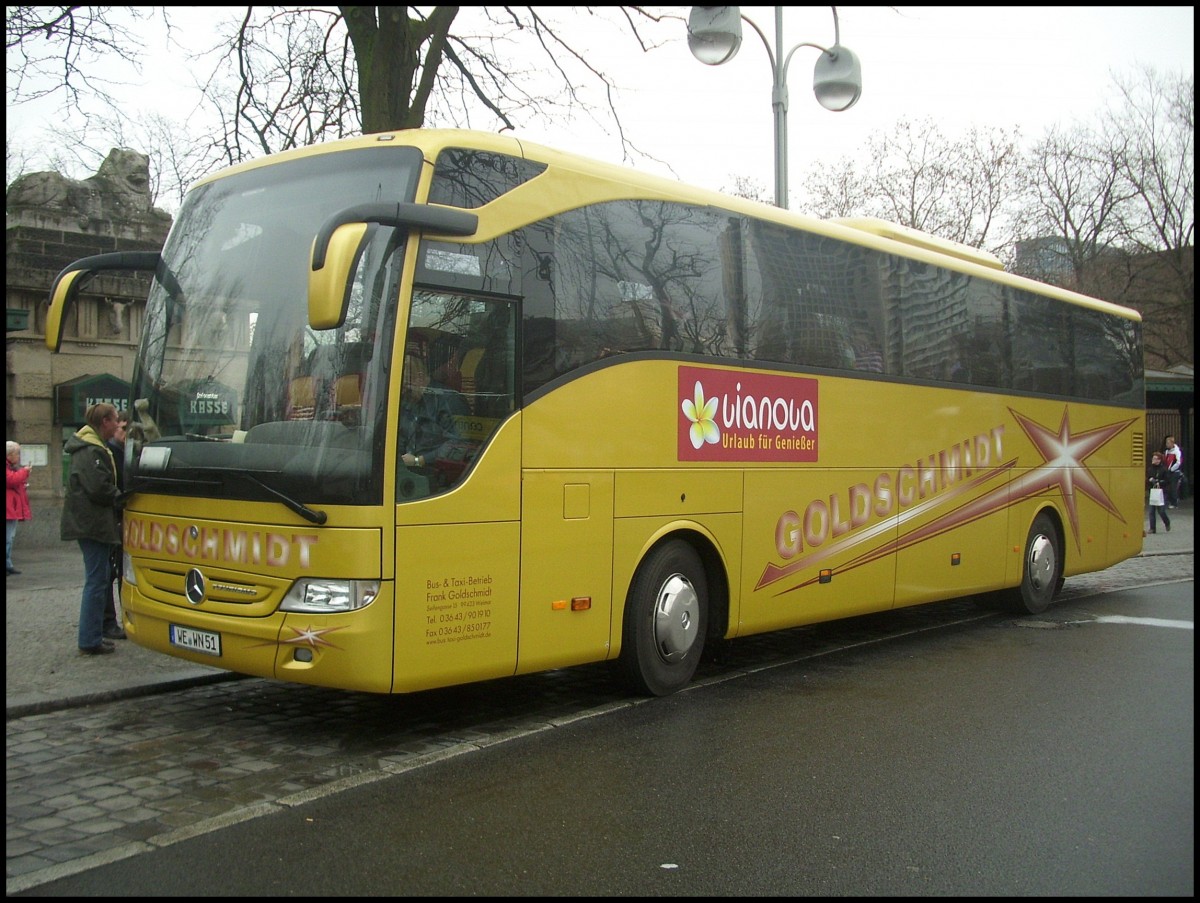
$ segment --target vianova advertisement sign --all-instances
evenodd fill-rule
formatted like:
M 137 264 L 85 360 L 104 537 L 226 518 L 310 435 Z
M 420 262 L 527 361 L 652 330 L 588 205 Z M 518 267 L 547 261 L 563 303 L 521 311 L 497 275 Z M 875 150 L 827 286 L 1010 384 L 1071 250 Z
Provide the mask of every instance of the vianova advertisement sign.
M 757 374 L 740 371 L 680 367 L 678 371 L 678 461 L 768 461 L 813 462 L 818 460 L 818 381 L 812 378 Z

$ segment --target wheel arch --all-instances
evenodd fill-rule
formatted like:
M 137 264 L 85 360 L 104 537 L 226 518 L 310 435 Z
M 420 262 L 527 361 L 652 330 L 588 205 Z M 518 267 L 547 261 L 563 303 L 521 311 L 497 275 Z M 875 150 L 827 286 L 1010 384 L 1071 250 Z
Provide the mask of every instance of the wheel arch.
M 662 527 L 651 535 L 628 566 L 627 573 L 614 594 L 614 602 L 619 600 L 620 612 L 613 615 L 609 658 L 616 658 L 621 650 L 623 626 L 628 597 L 634 578 L 642 564 L 656 549 L 673 540 L 685 541 L 697 553 L 704 568 L 708 584 L 708 602 L 706 640 L 720 640 L 728 633 L 730 612 L 730 577 L 716 538 L 698 524 L 676 522 Z
M 1055 531 L 1059 552 L 1061 556 L 1060 571 L 1064 575 L 1067 571 L 1067 564 L 1070 551 L 1066 539 L 1066 530 L 1062 511 L 1055 504 L 1045 504 L 1033 511 L 1031 516 L 1025 525 L 1022 537 L 1026 534 L 1040 515 L 1045 514 L 1050 521 Z M 1058 583 L 1058 588 L 1060 590 L 1064 579 L 1061 574 Z
M 1061 512 L 1054 504 L 1043 504 L 1031 509 L 1029 519 L 1017 521 L 1024 529 L 1023 538 L 1018 541 L 1014 538 L 1013 548 L 1018 554 L 1015 585 L 993 594 L 988 594 L 1000 609 L 1019 615 L 1039 615 L 1053 602 L 1064 584 L 1066 553 L 1064 524 Z M 1045 578 L 1055 571 L 1052 584 Z M 1045 545 L 1040 541 L 1043 536 L 1046 541 Z

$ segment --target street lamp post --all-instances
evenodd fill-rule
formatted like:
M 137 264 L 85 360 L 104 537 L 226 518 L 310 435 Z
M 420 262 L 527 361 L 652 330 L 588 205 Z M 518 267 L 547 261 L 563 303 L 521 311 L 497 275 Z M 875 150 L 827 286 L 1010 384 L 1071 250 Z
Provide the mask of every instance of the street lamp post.
M 831 48 L 808 42 L 797 43 L 783 56 L 782 7 L 775 7 L 775 48 L 774 53 L 766 36 L 755 22 L 741 14 L 739 6 L 729 7 L 693 7 L 688 19 L 688 41 L 691 52 L 700 61 L 708 65 L 719 65 L 733 59 L 741 45 L 741 21 L 748 23 L 760 37 L 768 54 L 773 76 L 772 103 L 774 118 L 776 206 L 787 209 L 788 204 L 787 129 L 788 95 L 786 77 L 792 56 L 800 47 L 811 47 L 821 51 L 814 72 L 813 90 L 818 102 L 829 111 L 840 112 L 854 106 L 861 93 L 861 66 L 856 56 L 847 48 L 841 45 L 836 7 L 832 7 L 836 40 Z

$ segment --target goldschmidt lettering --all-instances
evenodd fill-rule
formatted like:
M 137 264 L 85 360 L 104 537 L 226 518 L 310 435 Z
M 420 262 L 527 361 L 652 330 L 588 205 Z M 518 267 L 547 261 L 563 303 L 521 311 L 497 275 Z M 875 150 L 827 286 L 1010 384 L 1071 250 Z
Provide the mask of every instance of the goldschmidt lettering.
M 275 532 L 225 528 L 208 528 L 163 524 L 127 515 L 124 520 L 124 544 L 127 549 L 167 554 L 192 561 L 236 565 L 257 565 L 282 568 L 294 565 L 304 568 L 311 566 L 311 550 L 319 540 L 316 534 L 286 534 Z
M 778 518 L 775 534 L 777 554 L 784 560 L 792 559 L 808 548 L 817 548 L 830 539 L 839 537 L 868 523 L 872 518 L 883 519 L 904 508 L 953 486 L 975 473 L 1000 461 L 1004 429 L 1002 425 L 986 433 L 918 459 L 913 464 L 901 466 L 895 471 L 880 472 L 871 483 L 852 484 L 844 492 L 809 501 L 800 515 L 795 509 L 786 511 Z

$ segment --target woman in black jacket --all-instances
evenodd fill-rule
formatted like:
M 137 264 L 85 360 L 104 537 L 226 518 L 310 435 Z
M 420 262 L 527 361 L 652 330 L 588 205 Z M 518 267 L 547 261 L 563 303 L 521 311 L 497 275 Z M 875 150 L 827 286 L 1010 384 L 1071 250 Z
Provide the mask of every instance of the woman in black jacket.
M 1165 495 L 1171 477 L 1160 453 L 1154 452 L 1147 470 L 1147 480 L 1150 490 L 1160 489 L 1157 502 L 1151 499 L 1149 507 L 1149 531 L 1152 535 L 1157 532 L 1156 527 L 1157 517 L 1161 517 L 1166 531 L 1170 533 L 1171 525 L 1167 510 Z

